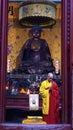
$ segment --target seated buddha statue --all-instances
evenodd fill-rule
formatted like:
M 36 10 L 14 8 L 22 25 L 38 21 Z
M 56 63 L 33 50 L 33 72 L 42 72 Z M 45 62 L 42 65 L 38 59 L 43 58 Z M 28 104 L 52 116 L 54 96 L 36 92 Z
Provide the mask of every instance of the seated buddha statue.
M 30 31 L 31 35 L 32 33 L 32 38 L 28 39 L 23 46 L 20 53 L 20 60 L 19 69 L 21 72 L 28 73 L 46 73 L 50 71 L 54 71 L 54 68 L 52 60 L 50 51 L 47 43 L 45 39 L 40 38 L 41 36 L 42 29 L 41 27 L 37 25 L 38 26 L 33 26 L 31 30 Z

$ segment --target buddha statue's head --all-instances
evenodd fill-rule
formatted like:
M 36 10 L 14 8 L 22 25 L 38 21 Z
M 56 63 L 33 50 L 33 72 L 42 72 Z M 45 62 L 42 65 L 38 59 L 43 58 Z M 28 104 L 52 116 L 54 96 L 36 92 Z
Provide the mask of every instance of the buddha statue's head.
M 30 31 L 30 32 L 34 38 L 39 38 L 41 36 L 42 28 L 41 26 L 37 25 L 36 25 L 32 27 Z

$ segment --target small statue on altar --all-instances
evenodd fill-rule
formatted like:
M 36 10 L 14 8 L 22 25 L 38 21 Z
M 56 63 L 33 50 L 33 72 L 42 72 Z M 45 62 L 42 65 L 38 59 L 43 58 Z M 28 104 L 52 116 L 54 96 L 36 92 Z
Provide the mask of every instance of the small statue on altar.
M 18 67 L 19 71 L 26 73 L 32 74 L 32 73 L 36 74 L 34 73 L 46 73 L 50 71 L 53 72 L 54 70 L 54 68 L 52 60 L 50 51 L 47 43 L 45 39 L 40 38 L 41 36 L 42 28 L 40 26 L 36 25 L 35 27 L 34 25 L 30 31 L 32 35 L 32 38 L 27 40 L 23 46 L 20 53 L 20 60 L 19 69 Z

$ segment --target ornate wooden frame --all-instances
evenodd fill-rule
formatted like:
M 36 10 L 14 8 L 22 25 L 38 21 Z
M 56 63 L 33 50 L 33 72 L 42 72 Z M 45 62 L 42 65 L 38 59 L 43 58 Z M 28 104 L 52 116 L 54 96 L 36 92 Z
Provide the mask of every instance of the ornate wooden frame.
M 62 35 L 61 33 L 62 37 L 61 41 L 62 43 L 62 89 L 63 95 L 62 100 L 63 104 L 62 102 L 63 108 L 62 113 L 63 123 L 70 123 L 71 125 L 72 121 L 72 102 L 71 104 L 72 98 L 72 92 L 73 80 L 72 75 L 73 77 L 73 62 L 72 53 L 73 55 L 72 49 L 73 45 L 72 44 L 73 38 L 72 34 L 73 32 L 72 27 L 73 29 L 73 17 L 72 12 L 73 4 L 72 0 L 62 0 Z M 6 101 L 5 93 L 6 77 L 6 72 L 7 56 L 7 29 L 8 31 L 7 27 L 8 15 L 7 17 L 8 13 L 8 0 L 1 0 L 0 3 L 0 56 L 1 54 L 0 63 L 0 122 L 4 122 L 5 110 L 5 99 Z

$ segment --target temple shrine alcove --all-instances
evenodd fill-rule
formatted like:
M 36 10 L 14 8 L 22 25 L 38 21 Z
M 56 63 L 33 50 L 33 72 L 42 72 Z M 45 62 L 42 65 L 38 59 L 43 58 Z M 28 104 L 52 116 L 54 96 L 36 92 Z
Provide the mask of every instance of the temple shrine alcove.
M 29 108 L 28 93 L 35 94 L 39 94 L 39 90 L 40 84 L 42 81 L 46 79 L 47 75 L 48 72 L 52 72 L 54 75 L 54 80 L 58 83 L 59 89 L 61 86 L 61 73 L 60 75 L 61 67 L 61 43 L 58 43 L 59 41 L 61 42 L 61 32 L 60 28 L 61 26 L 61 22 L 60 20 L 56 20 L 56 4 L 52 3 L 53 2 L 41 1 L 26 1 L 19 4 L 16 3 L 16 5 L 19 10 L 18 9 L 15 15 L 14 13 L 12 18 L 12 13 L 11 10 L 12 6 L 14 7 L 14 11 L 16 10 L 15 3 L 13 4 L 11 1 L 9 8 L 10 12 L 9 10 L 8 37 L 8 46 L 7 65 L 7 76 L 6 95 L 6 107 L 7 111 L 6 113 L 8 117 L 8 110 L 12 108 L 12 109 L 19 108 L 24 110 L 29 111 Z M 39 110 L 41 116 L 41 97 L 40 99 Z M 14 98 L 15 99 L 15 103 L 13 105 L 13 103 Z M 23 106 L 23 102 L 24 100 L 24 104 Z M 33 9 L 31 8 L 34 7 Z M 55 33 L 56 30 L 56 35 Z M 37 115 L 39 114 L 38 112 Z M 58 38 L 58 42 L 57 41 Z

